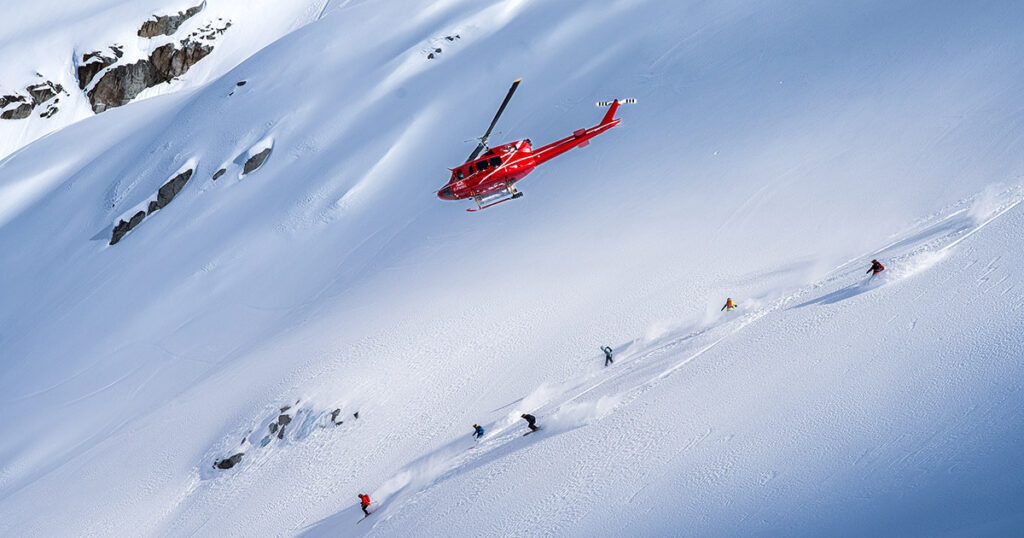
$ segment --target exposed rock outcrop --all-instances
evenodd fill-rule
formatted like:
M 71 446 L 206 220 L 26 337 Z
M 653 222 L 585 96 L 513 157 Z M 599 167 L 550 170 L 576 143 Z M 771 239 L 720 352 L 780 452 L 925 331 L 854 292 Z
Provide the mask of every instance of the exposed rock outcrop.
M 143 23 L 137 33 L 139 37 L 150 38 L 162 35 L 173 35 L 184 22 L 204 9 L 206 5 L 205 0 L 202 3 L 183 12 L 179 12 L 175 15 L 155 16 L 153 20 L 149 20 Z
M 181 190 L 193 174 L 193 169 L 188 169 L 167 181 L 158 191 L 156 200 L 150 201 L 146 211 L 139 211 L 132 216 L 128 221 L 121 219 L 112 231 L 112 237 L 109 244 L 113 245 L 119 242 L 123 237 L 127 233 L 141 223 L 146 216 L 166 206 Z
M 237 453 L 229 457 L 219 460 L 214 463 L 214 466 L 219 469 L 225 470 L 231 468 L 241 461 L 245 453 Z
M 194 170 L 189 169 L 173 178 L 163 185 L 158 191 L 157 200 L 150 202 L 147 213 L 151 214 L 157 210 L 161 209 L 171 202 L 175 196 L 179 193 L 191 176 Z
M 85 54 L 77 69 L 77 75 L 79 88 L 84 90 L 98 73 L 107 67 L 113 64 L 123 56 L 123 49 L 119 44 L 109 47 L 113 54 L 111 55 L 106 55 L 101 51 L 96 51 Z
M 221 168 L 214 173 L 212 177 L 212 180 L 216 180 L 220 177 L 226 172 L 226 168 Z
M 51 81 L 44 82 L 28 86 L 25 90 L 26 94 L 8 95 L 0 96 L 0 119 L 6 119 L 11 120 L 28 118 L 36 107 L 50 101 L 54 100 L 47 111 L 41 114 L 42 118 L 52 116 L 56 111 L 56 97 L 61 93 L 67 94 L 60 84 L 56 84 Z M 17 103 L 17 106 L 9 106 Z
M 344 421 L 338 420 L 343 411 L 338 407 L 332 411 L 317 409 L 299 400 L 294 406 L 282 406 L 279 412 L 275 412 L 247 431 L 240 444 L 226 449 L 224 453 L 233 454 L 227 457 L 215 459 L 211 468 L 224 470 L 232 468 L 242 462 L 244 456 L 251 451 L 272 450 L 281 445 L 280 441 L 294 443 L 303 441 L 315 432 L 325 430 L 340 432 L 350 431 L 351 425 L 342 428 Z M 217 474 L 209 474 L 205 476 L 213 478 Z M 358 418 L 358 411 L 353 414 Z
M 33 109 L 32 105 L 28 103 L 24 103 L 14 108 L 3 111 L 0 115 L 0 119 L 23 119 L 29 117 Z
M 26 89 L 31 97 L 34 106 L 37 106 L 56 97 L 59 92 L 63 91 L 63 86 L 49 81 L 47 82 L 27 87 Z
M 442 53 L 442 47 L 436 47 L 431 51 L 427 53 L 427 59 L 434 59 L 438 55 Z M 454 42 L 456 40 L 462 38 L 458 33 L 453 35 L 447 35 L 442 38 L 450 42 Z M 439 40 L 432 40 L 437 42 Z
M 148 57 L 129 64 L 121 61 L 125 54 L 123 45 L 111 45 L 108 50 L 96 50 L 83 55 L 76 68 L 77 84 L 85 92 L 94 112 L 98 113 L 130 102 L 146 89 L 164 82 L 169 82 L 184 74 L 196 63 L 212 52 L 214 40 L 231 26 L 231 22 L 220 18 L 193 31 L 176 43 L 168 43 L 155 49 Z M 14 120 L 30 117 L 35 109 L 46 102 L 50 104 L 38 116 L 48 119 L 58 112 L 55 97 L 61 93 L 69 95 L 59 84 L 46 81 L 26 87 L 27 95 L 19 94 L 0 96 L 0 119 Z M 143 24 L 137 33 L 144 38 L 175 34 L 183 23 L 205 9 L 205 0 L 198 5 L 173 15 L 157 16 Z
M 165 80 L 149 60 L 141 60 L 132 64 L 122 65 L 108 71 L 87 95 L 95 113 L 100 113 L 108 109 L 125 105 L 145 89 L 156 85 Z
M 27 100 L 25 96 L 19 95 L 5 95 L 0 97 L 0 109 L 4 108 L 9 104 L 17 102 L 24 102 Z
M 267 148 L 248 158 L 244 164 L 243 171 L 243 176 L 261 167 L 271 152 L 271 148 Z
M 174 44 L 167 44 L 154 50 L 149 59 L 165 82 L 174 78 L 182 75 L 190 69 L 193 65 L 212 52 L 214 47 L 187 39 L 181 42 L 181 49 L 177 48 Z
M 108 109 L 125 105 L 146 89 L 165 82 L 169 82 L 184 74 L 194 65 L 213 51 L 212 41 L 232 25 L 229 20 L 219 27 L 209 24 L 193 32 L 177 43 L 169 43 L 155 49 L 148 58 L 129 64 L 107 69 L 87 95 L 95 113 L 100 113 Z M 111 66 L 110 58 L 99 55 L 89 63 L 84 62 L 79 69 L 79 85 L 84 89 L 96 74 Z
M 118 243 L 125 234 L 142 222 L 146 215 L 146 211 L 140 211 L 133 215 L 127 222 L 122 219 L 114 228 L 112 234 L 112 238 L 109 244 L 112 245 Z
M 153 51 L 149 58 L 131 64 L 118 66 L 106 72 L 87 95 L 91 103 L 94 112 L 99 113 L 108 109 L 125 105 L 146 89 L 171 80 L 187 72 L 192 66 L 211 52 L 213 47 L 190 39 L 186 39 L 180 42 L 181 48 L 171 43 L 162 46 Z

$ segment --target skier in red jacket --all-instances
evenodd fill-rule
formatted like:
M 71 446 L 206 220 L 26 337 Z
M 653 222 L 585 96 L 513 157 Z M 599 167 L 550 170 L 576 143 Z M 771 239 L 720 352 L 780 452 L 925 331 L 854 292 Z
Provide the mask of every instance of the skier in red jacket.
M 369 496 L 363 493 L 359 493 L 359 498 L 361 502 L 361 508 L 365 515 L 364 517 L 370 515 L 367 509 L 371 502 Z
M 869 273 L 873 276 L 883 271 L 885 268 L 877 259 L 873 259 L 871 267 L 868 269 L 867 273 Z

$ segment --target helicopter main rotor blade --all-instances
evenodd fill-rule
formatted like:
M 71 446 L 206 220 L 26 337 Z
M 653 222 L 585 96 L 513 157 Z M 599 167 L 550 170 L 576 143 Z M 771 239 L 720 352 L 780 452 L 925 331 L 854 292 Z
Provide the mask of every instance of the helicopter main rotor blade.
M 486 146 L 488 138 L 493 128 L 496 124 L 522 79 L 516 79 L 513 83 L 484 135 L 479 138 L 480 142 L 468 158 L 466 162 L 473 161 Z

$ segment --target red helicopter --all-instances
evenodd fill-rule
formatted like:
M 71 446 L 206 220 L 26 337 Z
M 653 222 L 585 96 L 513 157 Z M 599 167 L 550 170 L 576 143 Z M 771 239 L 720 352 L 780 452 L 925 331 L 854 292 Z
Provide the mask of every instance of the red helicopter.
M 484 135 L 478 138 L 479 144 L 470 155 L 465 163 L 453 169 L 449 182 L 436 193 L 439 198 L 445 200 L 458 200 L 472 198 L 478 207 L 466 209 L 472 212 L 488 208 L 503 202 L 521 197 L 523 193 L 516 189 L 515 184 L 541 164 L 571 149 L 588 145 L 590 139 L 619 124 L 621 120 L 614 117 L 621 103 L 636 103 L 636 99 L 628 99 L 599 102 L 596 106 L 611 106 L 598 125 L 574 131 L 572 135 L 537 149 L 532 148 L 531 139 L 525 139 L 492 148 L 487 146 L 488 137 L 521 81 L 517 78 L 512 85 Z

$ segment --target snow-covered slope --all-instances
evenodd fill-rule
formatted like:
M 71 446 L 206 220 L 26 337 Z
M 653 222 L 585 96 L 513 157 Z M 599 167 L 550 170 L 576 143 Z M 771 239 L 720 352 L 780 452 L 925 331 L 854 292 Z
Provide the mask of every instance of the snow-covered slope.
M 24 94 L 26 86 L 46 82 L 59 85 L 57 112 L 49 117 L 41 117 L 45 107 L 39 105 L 27 119 L 0 120 L 0 159 L 33 140 L 94 114 L 85 91 L 80 89 L 77 69 L 87 54 L 97 51 L 124 65 L 146 58 L 160 46 L 176 43 L 205 27 L 217 30 L 209 41 L 214 51 L 172 82 L 159 84 L 142 92 L 137 99 L 190 89 L 207 84 L 281 36 L 315 20 L 340 3 L 336 0 L 299 0 L 287 2 L 223 0 L 90 0 L 71 2 L 60 0 L 16 0 L 3 8 L 7 12 L 0 20 L 0 96 Z M 140 27 L 146 20 L 187 12 L 191 7 L 201 10 L 181 22 L 172 34 L 145 38 L 139 35 Z M 118 56 L 114 58 L 111 46 L 118 47 Z M 98 76 L 86 89 L 94 86 Z
M 70 125 L 0 161 L 0 392 L 7 428 L 0 442 L 0 533 L 22 535 L 494 535 L 1007 534 L 1021 529 L 1021 360 L 1022 156 L 1017 145 L 1024 86 L 1017 3 L 762 3 L 391 0 L 327 4 L 225 74 L 212 67 L 185 90 L 135 102 Z M 551 141 L 600 119 L 594 100 L 636 96 L 640 104 L 621 108 L 622 125 L 541 168 L 519 185 L 526 197 L 476 215 L 433 195 L 471 148 L 512 79 L 524 78 L 493 139 Z M 112 228 L 157 201 L 162 185 L 192 169 L 180 193 L 110 246 Z M 370 493 L 376 513 L 359 525 L 358 492 Z M 534 412 L 544 429 L 526 438 L 519 413 Z M 244 162 L 269 147 L 266 164 L 243 177 Z M 869 283 L 863 273 L 873 256 L 890 268 Z M 616 364 L 603 369 L 602 343 L 617 349 Z M 474 422 L 489 430 L 477 447 L 469 437 Z M 222 471 L 213 462 L 239 453 L 239 464 Z M 718 311 L 728 295 L 741 305 L 731 314 Z M 234 18 L 241 2 L 218 7 Z

